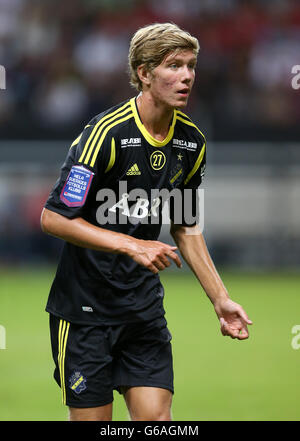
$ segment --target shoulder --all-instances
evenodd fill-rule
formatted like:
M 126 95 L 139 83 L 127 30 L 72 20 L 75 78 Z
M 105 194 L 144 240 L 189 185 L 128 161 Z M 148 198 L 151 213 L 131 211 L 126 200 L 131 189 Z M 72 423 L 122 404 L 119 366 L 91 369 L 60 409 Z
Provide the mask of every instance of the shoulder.
M 101 156 L 111 154 L 111 149 L 114 149 L 114 138 L 119 131 L 133 116 L 133 114 L 130 99 L 125 101 L 98 114 L 91 119 L 85 127 L 80 137 L 80 145 L 78 142 L 79 162 L 94 168 L 95 164 L 101 152 Z
M 188 151 L 188 155 L 189 172 L 184 181 L 184 185 L 187 185 L 190 181 L 190 185 L 199 185 L 201 182 L 205 167 L 206 159 L 206 139 L 203 133 L 190 117 L 189 117 L 184 113 L 177 109 L 176 112 L 176 126 L 178 123 L 179 132 L 185 140 L 175 140 Z
M 177 109 L 175 112 L 176 114 L 176 120 L 177 124 L 187 131 L 189 135 L 194 137 L 200 141 L 201 146 L 205 145 L 206 144 L 206 140 L 205 136 L 198 126 L 194 122 L 190 117 L 181 111 Z
M 89 124 L 98 130 L 98 131 L 102 129 L 102 131 L 106 130 L 106 132 L 110 131 L 112 128 L 117 126 L 133 117 L 132 107 L 130 99 L 127 100 L 100 113 L 93 117 Z

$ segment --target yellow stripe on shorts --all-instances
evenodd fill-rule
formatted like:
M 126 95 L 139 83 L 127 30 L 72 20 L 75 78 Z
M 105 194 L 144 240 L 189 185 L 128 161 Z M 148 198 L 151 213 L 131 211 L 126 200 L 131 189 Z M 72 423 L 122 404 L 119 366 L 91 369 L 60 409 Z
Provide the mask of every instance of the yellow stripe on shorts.
M 58 342 L 59 344 L 58 361 L 60 376 L 61 387 L 62 393 L 62 400 L 63 404 L 66 404 L 66 399 L 65 376 L 65 372 L 64 367 L 66 348 L 70 324 L 64 320 L 60 319 L 59 329 Z

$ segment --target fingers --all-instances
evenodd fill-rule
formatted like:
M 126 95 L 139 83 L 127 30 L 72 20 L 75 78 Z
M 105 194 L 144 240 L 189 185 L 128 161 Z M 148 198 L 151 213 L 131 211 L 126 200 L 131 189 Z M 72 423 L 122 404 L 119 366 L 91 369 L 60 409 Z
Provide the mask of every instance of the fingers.
M 154 255 L 148 254 L 148 261 L 145 266 L 151 271 L 155 274 L 163 270 L 171 265 L 171 263 L 168 258 L 168 257 L 174 261 L 176 265 L 180 268 L 183 266 L 179 257 L 175 252 L 177 248 L 176 246 L 172 246 L 165 244 L 155 243 L 155 250 Z M 160 248 L 156 248 L 158 246 Z
M 246 325 L 241 324 L 240 326 L 236 327 L 234 327 L 227 323 L 223 317 L 221 317 L 220 320 L 221 328 L 221 332 L 223 336 L 228 336 L 232 338 L 232 339 L 236 339 L 243 340 L 248 338 L 249 337 L 249 333 Z
M 168 259 L 159 258 L 154 261 L 153 260 L 153 264 L 157 269 L 159 271 L 163 271 L 166 267 L 170 266 L 170 262 L 166 260 Z
M 166 267 L 170 267 L 171 265 L 171 263 L 168 258 L 164 255 L 160 257 L 160 262 L 163 266 L 162 270 L 163 269 Z
M 249 333 L 247 329 L 248 328 L 241 330 L 238 336 L 236 337 L 240 340 L 247 339 L 249 337 Z
M 241 308 L 238 312 L 241 321 L 241 325 L 239 329 L 239 332 L 236 338 L 240 339 L 238 340 L 243 340 L 248 338 L 249 336 L 247 325 L 252 325 L 253 323 L 249 318 L 248 316 L 242 307 Z
M 244 322 L 250 325 L 254 324 L 253 323 L 249 318 L 245 311 L 242 309 L 244 308 L 240 308 L 238 312 L 239 315 Z
M 221 316 L 220 320 L 221 330 L 221 332 L 223 336 L 227 336 L 229 335 L 228 326 L 225 320 Z
M 150 263 L 147 265 L 145 265 L 147 269 L 148 268 L 152 273 L 156 274 L 160 271 L 159 270 L 154 264 Z
M 181 268 L 182 266 L 181 260 L 180 259 L 178 255 L 171 249 L 172 250 L 169 250 L 166 254 L 174 261 L 177 266 L 177 267 Z M 177 249 L 177 247 L 173 247 L 171 248 Z
M 163 271 L 165 268 L 170 267 L 171 263 L 165 255 L 161 256 L 160 256 L 152 262 L 151 267 L 152 265 L 152 269 L 156 269 L 155 273 L 157 273 L 159 271 Z M 175 253 L 171 254 L 172 253 L 168 253 L 168 255 L 176 264 L 180 269 L 182 266 L 181 262 L 177 254 Z
M 226 321 L 223 317 L 220 319 L 221 325 L 221 330 L 223 335 L 229 336 L 234 339 L 244 340 L 248 338 L 249 336 L 247 325 L 252 325 L 253 323 L 249 318 L 245 311 L 240 305 L 236 304 L 235 318 L 231 317 L 232 320 Z

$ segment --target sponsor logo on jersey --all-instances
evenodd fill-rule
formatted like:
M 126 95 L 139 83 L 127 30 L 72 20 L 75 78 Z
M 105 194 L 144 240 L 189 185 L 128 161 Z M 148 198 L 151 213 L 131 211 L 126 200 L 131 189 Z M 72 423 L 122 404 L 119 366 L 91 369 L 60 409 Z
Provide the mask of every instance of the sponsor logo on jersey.
M 126 174 L 126 175 L 130 176 L 131 175 L 141 175 L 141 173 L 138 167 L 137 163 L 136 163 L 131 167 L 129 168 Z
M 124 138 L 126 139 L 121 139 L 121 148 L 134 147 L 142 146 L 141 145 L 141 138 Z
M 87 312 L 93 312 L 93 308 L 89 306 L 82 306 L 82 311 Z
M 155 170 L 159 170 L 163 168 L 166 162 L 166 157 L 164 153 L 161 151 L 157 150 L 153 152 L 150 157 L 150 161 L 151 167 Z
M 69 379 L 70 387 L 76 394 L 79 394 L 86 389 L 87 389 L 86 383 L 87 381 L 80 371 L 75 371 Z
M 192 142 L 183 140 L 175 139 L 174 137 L 173 142 L 173 147 L 175 147 L 188 150 L 193 151 L 197 148 L 197 143 Z

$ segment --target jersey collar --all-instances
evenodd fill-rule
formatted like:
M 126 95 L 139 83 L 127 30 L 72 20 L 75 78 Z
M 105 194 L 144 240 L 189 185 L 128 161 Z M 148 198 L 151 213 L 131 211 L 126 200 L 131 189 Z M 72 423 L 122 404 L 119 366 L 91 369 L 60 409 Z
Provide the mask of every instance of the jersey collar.
M 149 144 L 155 147 L 162 147 L 169 143 L 173 136 L 176 119 L 176 109 L 175 111 L 174 109 L 172 122 L 170 126 L 169 131 L 166 137 L 163 141 L 160 141 L 156 139 L 147 131 L 142 122 L 139 116 L 139 115 L 136 104 L 136 97 L 132 97 L 134 98 L 130 99 L 131 106 L 135 121 L 138 127 L 142 134 Z

